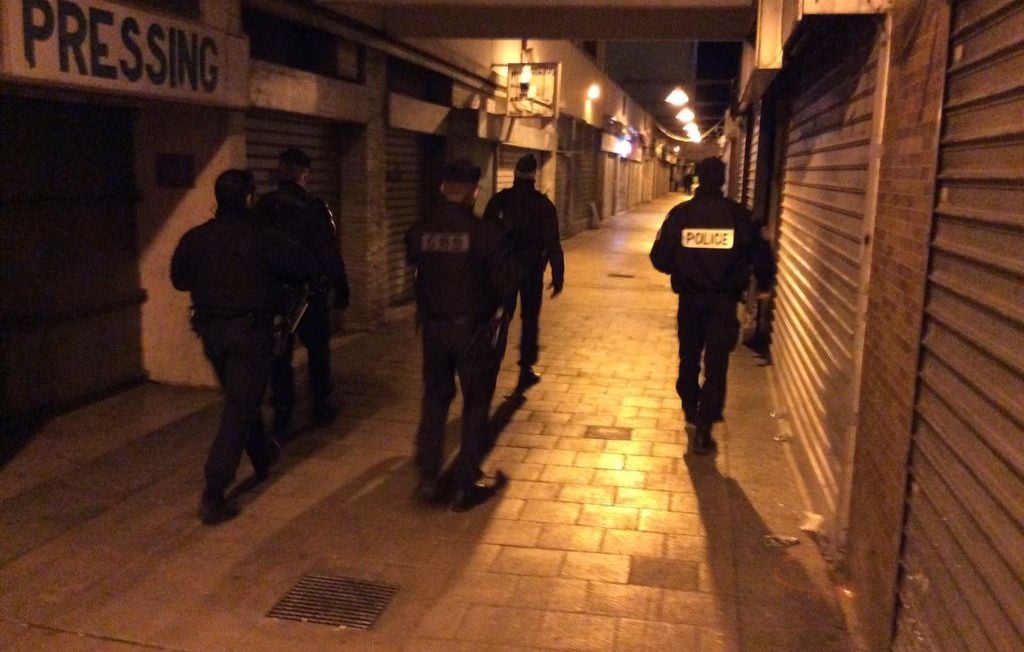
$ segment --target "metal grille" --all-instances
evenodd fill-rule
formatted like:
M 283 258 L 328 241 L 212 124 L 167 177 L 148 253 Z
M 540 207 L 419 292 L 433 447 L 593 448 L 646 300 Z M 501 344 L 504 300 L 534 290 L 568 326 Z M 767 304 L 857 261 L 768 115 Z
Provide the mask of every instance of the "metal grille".
M 268 612 L 267 617 L 359 629 L 369 630 L 397 592 L 397 586 L 361 580 L 313 574 L 307 574 Z

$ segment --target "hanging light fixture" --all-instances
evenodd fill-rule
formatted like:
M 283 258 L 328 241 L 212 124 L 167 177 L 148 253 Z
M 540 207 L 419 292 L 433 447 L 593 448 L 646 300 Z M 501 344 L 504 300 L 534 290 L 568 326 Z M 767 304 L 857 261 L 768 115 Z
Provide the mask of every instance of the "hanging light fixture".
M 594 83 L 589 86 L 587 93 L 587 99 L 592 100 L 596 100 L 600 98 L 601 94 L 601 89 L 600 84 Z
M 675 115 L 676 119 L 684 123 L 692 123 L 695 119 L 695 114 L 693 110 L 689 107 L 685 107 Z
M 681 87 L 675 87 L 665 99 L 666 102 L 675 106 L 681 106 L 687 103 L 689 99 L 689 97 Z

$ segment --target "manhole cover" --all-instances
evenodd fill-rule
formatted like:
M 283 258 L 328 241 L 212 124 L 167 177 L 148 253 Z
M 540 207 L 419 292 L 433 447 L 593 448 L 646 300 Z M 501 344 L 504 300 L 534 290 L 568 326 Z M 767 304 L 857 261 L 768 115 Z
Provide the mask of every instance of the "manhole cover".
M 585 437 L 591 438 L 617 440 L 631 440 L 632 431 L 630 428 L 602 426 L 588 426 L 585 432 Z
M 397 586 L 354 579 L 312 574 L 307 574 L 267 613 L 268 617 L 320 624 L 369 630 L 397 592 Z

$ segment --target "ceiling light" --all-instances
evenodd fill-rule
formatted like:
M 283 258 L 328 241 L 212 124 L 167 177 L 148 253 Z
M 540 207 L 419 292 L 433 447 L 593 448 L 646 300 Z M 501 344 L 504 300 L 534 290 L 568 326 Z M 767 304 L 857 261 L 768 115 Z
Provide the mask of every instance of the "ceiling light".
M 596 100 L 600 98 L 601 92 L 601 87 L 596 83 L 590 85 L 587 91 L 587 98 L 590 100 Z
M 665 99 L 665 101 L 675 106 L 681 106 L 687 103 L 689 99 L 687 95 L 683 89 L 679 87 L 675 87 Z
M 676 119 L 684 123 L 692 123 L 695 119 L 695 114 L 693 110 L 688 107 L 686 107 L 676 114 Z

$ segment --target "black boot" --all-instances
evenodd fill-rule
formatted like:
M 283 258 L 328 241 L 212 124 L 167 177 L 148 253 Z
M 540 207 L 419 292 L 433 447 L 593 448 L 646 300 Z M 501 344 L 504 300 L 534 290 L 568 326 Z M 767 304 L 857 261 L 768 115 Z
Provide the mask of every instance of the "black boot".
M 515 392 L 521 394 L 531 387 L 539 383 L 542 378 L 534 372 L 530 366 L 524 366 L 521 369 Z
M 698 424 L 695 429 L 687 451 L 689 453 L 697 455 L 705 455 L 717 452 L 717 443 L 711 436 L 711 424 Z
M 499 469 L 494 478 L 482 478 L 471 485 L 456 492 L 452 508 L 456 512 L 463 512 L 468 511 L 485 502 L 506 486 L 509 478 Z
M 239 509 L 236 504 L 225 499 L 222 491 L 205 491 L 202 496 L 199 508 L 199 517 L 204 525 L 214 525 L 225 522 L 234 518 L 239 514 Z

